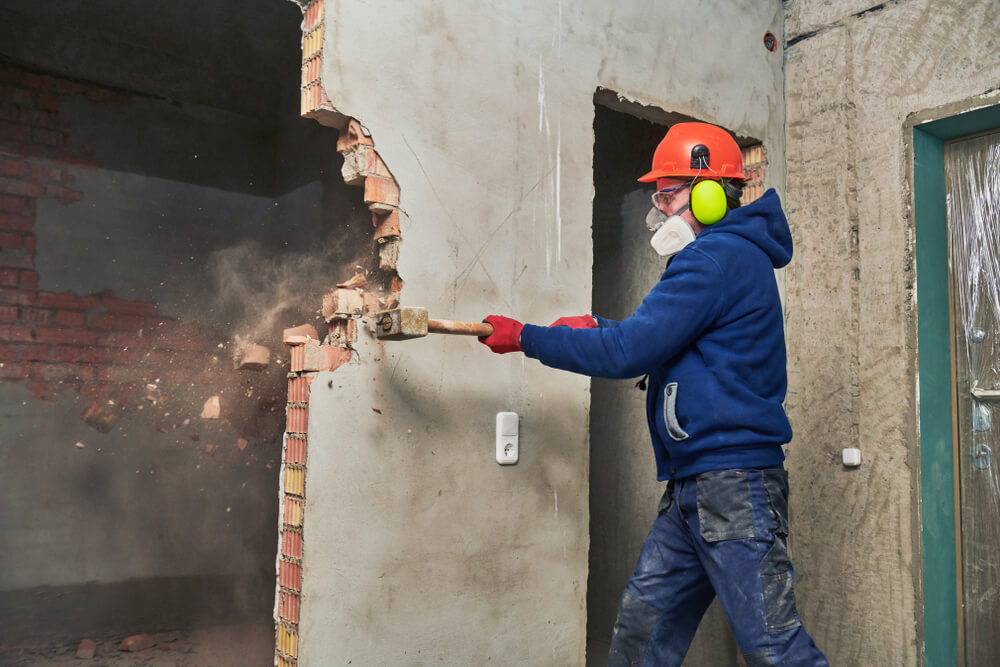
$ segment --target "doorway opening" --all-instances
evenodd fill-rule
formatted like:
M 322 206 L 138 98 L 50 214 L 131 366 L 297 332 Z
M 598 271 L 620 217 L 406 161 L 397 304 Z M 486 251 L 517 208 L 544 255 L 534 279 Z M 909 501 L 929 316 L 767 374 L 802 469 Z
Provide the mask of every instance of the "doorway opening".
M 594 378 L 591 383 L 590 430 L 590 542 L 587 597 L 587 665 L 604 665 L 619 600 L 653 521 L 664 484 L 657 482 L 645 414 L 645 393 L 635 386 L 635 382 Z M 665 263 L 650 246 L 645 221 L 653 188 L 635 180 L 649 170 L 654 150 L 672 124 L 697 119 L 625 101 L 615 93 L 601 89 L 595 96 L 594 137 L 593 274 L 592 313 L 616 320 L 628 318 L 662 274 Z M 736 664 L 737 650 L 724 613 L 716 600 L 705 615 L 688 655 L 699 664 Z M 764 149 L 756 139 L 736 137 L 744 153 L 744 163 L 751 178 L 744 192 L 744 204 L 763 194 Z

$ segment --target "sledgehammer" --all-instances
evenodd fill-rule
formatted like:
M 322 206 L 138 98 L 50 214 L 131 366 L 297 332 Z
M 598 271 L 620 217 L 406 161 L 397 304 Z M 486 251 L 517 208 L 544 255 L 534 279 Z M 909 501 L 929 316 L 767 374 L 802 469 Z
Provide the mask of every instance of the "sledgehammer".
M 493 326 L 488 323 L 429 319 L 427 309 L 420 307 L 403 307 L 379 312 L 375 316 L 376 337 L 381 340 L 406 340 L 425 336 L 429 333 L 437 333 L 483 337 L 492 336 Z

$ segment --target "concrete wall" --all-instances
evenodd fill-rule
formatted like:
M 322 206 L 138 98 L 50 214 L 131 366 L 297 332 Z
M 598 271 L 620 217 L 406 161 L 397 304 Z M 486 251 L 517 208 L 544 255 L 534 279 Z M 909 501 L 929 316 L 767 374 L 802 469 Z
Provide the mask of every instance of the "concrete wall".
M 535 3 L 512 1 L 497 5 L 430 2 L 329 3 L 326 7 L 323 84 L 337 110 L 364 123 L 402 190 L 401 206 L 407 212 L 400 265 L 404 304 L 428 306 L 433 316 L 476 320 L 494 311 L 538 323 L 591 310 L 594 92 L 600 85 L 649 105 L 718 123 L 763 140 L 773 156 L 784 154 L 781 60 L 762 46 L 766 30 L 781 35 L 781 6 L 778 2 L 652 3 Z M 588 380 L 544 368 L 518 355 L 494 356 L 474 340 L 437 337 L 403 343 L 378 343 L 362 331 L 358 363 L 318 377 L 311 388 L 300 656 L 302 664 L 584 664 L 588 534 Z M 494 416 L 503 409 L 521 414 L 521 461 L 512 468 L 494 462 Z M 783 183 L 783 166 L 778 158 L 770 166 L 773 184 Z M 644 473 L 644 483 L 654 476 L 651 460 Z
M 994 89 L 1000 77 L 1000 18 L 994 2 L 913 0 L 885 3 L 794 1 L 786 3 L 786 53 L 788 208 L 797 255 L 786 272 L 790 391 L 787 406 L 796 435 L 788 456 L 791 478 L 792 554 L 800 576 L 798 587 L 800 613 L 832 664 L 919 664 L 921 659 L 920 528 L 917 498 L 919 461 L 916 419 L 916 347 L 911 184 L 906 179 L 904 120 L 912 113 L 968 99 Z M 858 470 L 845 470 L 839 462 L 842 447 L 860 447 L 864 463 Z

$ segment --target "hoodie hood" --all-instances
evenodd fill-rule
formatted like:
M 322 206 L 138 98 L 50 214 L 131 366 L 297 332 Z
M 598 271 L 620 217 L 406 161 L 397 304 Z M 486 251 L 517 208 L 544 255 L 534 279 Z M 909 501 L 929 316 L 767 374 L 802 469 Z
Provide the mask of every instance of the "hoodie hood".
M 781 206 L 780 198 L 774 189 L 768 189 L 760 198 L 749 204 L 728 212 L 721 221 L 704 229 L 698 237 L 721 233 L 736 234 L 750 241 L 762 249 L 769 258 L 775 268 L 781 268 L 787 265 L 792 258 L 793 244 L 787 220 Z

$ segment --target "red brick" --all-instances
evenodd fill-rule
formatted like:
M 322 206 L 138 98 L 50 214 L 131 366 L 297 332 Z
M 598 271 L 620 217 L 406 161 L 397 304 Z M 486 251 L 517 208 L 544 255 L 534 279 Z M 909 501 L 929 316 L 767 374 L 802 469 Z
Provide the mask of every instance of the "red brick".
M 69 364 L 65 363 L 59 364 L 35 363 L 32 369 L 32 377 L 37 380 L 60 380 L 67 381 L 78 380 L 84 382 L 90 382 L 94 381 L 96 374 L 95 368 L 91 366 L 76 364 Z
M 299 596 L 289 591 L 279 591 L 279 617 L 292 623 L 299 623 L 299 618 L 300 601 Z
M 365 179 L 364 203 L 368 204 L 373 203 L 379 203 L 394 206 L 399 206 L 399 186 L 392 180 L 373 177 L 369 177 Z
M 0 269 L 0 286 L 7 287 L 15 287 L 19 285 L 19 273 L 17 270 L 5 269 Z
M 283 330 L 283 343 L 291 345 L 297 345 L 306 342 L 301 338 L 311 338 L 318 341 L 319 337 L 316 328 L 311 324 L 307 323 L 296 327 L 288 328 Z
M 103 332 L 98 335 L 97 344 L 105 346 L 120 348 L 131 346 L 141 341 L 134 332 L 116 332 Z
M 370 146 L 374 146 L 374 141 L 369 137 L 365 135 L 359 122 L 351 118 L 347 128 L 339 133 L 336 150 L 341 153 L 359 144 Z
M 6 233 L 0 233 L 0 248 L 5 248 L 18 249 L 23 248 L 23 243 L 24 235 L 22 234 Z
M 375 229 L 373 237 L 376 240 L 387 237 L 400 237 L 399 216 L 398 210 L 390 213 L 381 215 L 377 213 L 372 213 L 373 225 Z
M 29 308 L 22 308 L 20 320 L 26 324 L 39 325 L 46 325 L 50 324 L 53 318 L 53 311 L 45 309 Z
M 109 312 L 130 314 L 147 315 L 156 315 L 156 304 L 149 302 L 131 300 L 127 300 L 106 296 L 101 298 L 101 303 L 106 307 Z
M 38 127 L 53 129 L 59 127 L 58 118 L 54 112 L 34 109 L 22 109 L 19 114 L 18 121 L 23 124 Z
M 23 250 L 13 250 L 0 248 L 0 267 L 11 269 L 34 269 L 34 255 Z
M 64 310 L 62 311 L 56 311 L 55 315 L 53 319 L 53 325 L 61 327 L 83 327 L 85 323 L 87 316 L 83 311 L 76 311 Z
M 73 345 L 94 345 L 97 341 L 97 333 L 86 329 L 66 328 L 36 328 L 35 333 L 35 340 L 40 343 L 72 344 Z
M 37 104 L 39 108 L 48 111 L 58 111 L 60 104 L 60 99 L 58 95 L 46 93 L 39 93 L 37 97 Z
M 32 305 L 34 304 L 37 293 L 32 291 L 13 289 L 0 289 L 0 303 L 22 305 Z
M 30 364 L 19 362 L 2 362 L 0 365 L 0 378 L 11 379 L 27 379 L 30 375 Z
M 282 545 L 282 554 L 292 558 L 302 559 L 303 553 L 303 545 L 302 534 L 298 532 L 288 529 L 283 530 Z
M 54 167 L 37 165 L 32 165 L 30 169 L 32 179 L 39 183 L 61 183 L 64 175 L 64 171 L 58 167 Z
M 27 231 L 33 228 L 33 218 L 30 216 L 11 213 L 0 213 L 0 228 L 10 230 Z
M 115 325 L 115 315 L 104 313 L 90 313 L 86 315 L 86 326 L 90 328 L 101 329 L 106 330 L 113 329 Z
M 19 118 L 19 108 L 13 104 L 5 103 L 0 103 L 0 120 L 15 121 Z
M 60 131 L 37 127 L 31 127 L 30 140 L 37 144 L 49 146 L 59 146 L 63 144 L 63 135 Z
M 37 306 L 62 309 L 89 310 L 94 308 L 101 304 L 101 297 L 94 295 L 84 297 L 72 294 L 66 293 L 38 292 Z
M 20 361 L 47 361 L 51 358 L 52 347 L 43 345 L 12 345 L 16 359 Z
M 19 308 L 15 306 L 0 306 L 0 322 L 16 322 L 19 318 Z
M 32 107 L 36 105 L 37 101 L 36 93 L 22 88 L 4 87 L 4 95 L 8 101 L 16 105 L 24 107 Z
M 54 346 L 51 350 L 50 360 L 54 362 L 67 363 L 82 361 L 82 353 L 86 348 L 79 346 Z
M 0 82 L 12 84 L 20 84 L 23 72 L 22 70 L 8 66 L 0 66 Z
M 20 177 L 27 176 L 31 170 L 29 163 L 23 160 L 8 156 L 0 155 L 0 175 L 11 177 Z
M 109 348 L 89 346 L 81 347 L 82 353 L 80 359 L 82 362 L 98 364 L 108 364 L 114 362 L 115 353 Z
M 17 346 L 0 344 L 0 362 L 14 361 L 16 358 Z
M 26 234 L 23 239 L 23 246 L 26 251 L 33 252 L 36 250 L 36 237 L 32 234 Z
M 45 187 L 39 184 L 5 177 L 0 177 L 0 192 L 12 195 L 16 195 L 29 198 L 37 198 L 45 195 Z
M 315 377 L 304 376 L 289 379 L 288 386 L 288 402 L 308 402 L 309 398 L 309 386 Z
M 32 331 L 30 327 L 11 325 L 0 325 L 0 341 L 19 342 L 32 342 Z
M 38 273 L 32 270 L 21 270 L 19 276 L 20 280 L 19 285 L 23 288 L 33 288 L 37 289 L 39 277 L 38 278 Z
M 0 195 L 0 211 L 22 215 L 27 212 L 28 206 L 28 200 L 22 197 L 4 195 Z
M 63 203 L 72 203 L 78 201 L 83 197 L 82 193 L 59 185 L 48 185 L 44 187 L 45 196 L 49 198 L 53 198 Z
M 287 436 L 286 441 L 285 463 L 300 464 L 304 465 L 306 462 L 306 441 L 299 437 Z
M 5 121 L 0 123 L 0 138 L 7 139 L 23 143 L 30 143 L 32 140 L 32 129 L 30 126 Z
M 351 360 L 351 351 L 345 348 L 332 346 L 322 346 L 311 342 L 304 345 L 293 346 L 290 350 L 290 368 L 291 372 L 314 371 L 332 371 Z
M 145 325 L 145 318 L 141 315 L 118 315 L 117 317 L 116 328 L 123 331 L 138 331 L 143 329 Z
M 301 591 L 301 565 L 282 559 L 279 569 L 279 578 L 281 586 L 297 591 Z
M 51 89 L 54 84 L 54 80 L 51 76 L 32 73 L 28 72 L 24 72 L 21 77 L 23 85 L 28 88 L 47 90 Z

